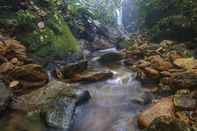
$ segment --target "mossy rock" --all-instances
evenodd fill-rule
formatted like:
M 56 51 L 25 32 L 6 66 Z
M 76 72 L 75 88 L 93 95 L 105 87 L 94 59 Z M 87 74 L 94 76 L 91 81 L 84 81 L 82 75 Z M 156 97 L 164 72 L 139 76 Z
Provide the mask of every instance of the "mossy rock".
M 48 15 L 44 21 L 42 21 L 44 27 L 40 29 L 38 28 L 31 33 L 27 34 L 24 36 L 18 35 L 17 38 L 28 45 L 31 50 L 35 55 L 43 57 L 46 56 L 63 56 L 66 52 L 71 51 L 79 51 L 80 47 L 78 42 L 73 35 L 69 28 L 67 24 L 60 15 L 56 12 Z

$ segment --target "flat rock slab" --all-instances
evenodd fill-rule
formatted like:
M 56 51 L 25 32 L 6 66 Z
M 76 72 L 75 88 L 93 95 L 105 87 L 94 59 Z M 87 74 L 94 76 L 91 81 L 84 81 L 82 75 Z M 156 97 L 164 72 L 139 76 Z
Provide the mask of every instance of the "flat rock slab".
M 141 113 L 139 114 L 138 119 L 138 124 L 143 127 L 148 127 L 152 122 L 155 118 L 162 116 L 167 116 L 171 117 L 173 116 L 174 108 L 173 102 L 171 97 L 165 97 L 167 98 L 163 98 L 157 102 L 153 104 Z
M 56 98 L 62 96 L 67 96 L 72 95 L 72 92 L 70 87 L 69 89 L 69 84 L 66 84 L 62 82 L 54 80 L 54 81 L 49 82 L 47 85 L 41 88 L 24 95 L 16 97 L 16 98 L 11 104 L 11 108 L 21 110 L 27 111 L 38 110 L 43 108 L 52 102 Z

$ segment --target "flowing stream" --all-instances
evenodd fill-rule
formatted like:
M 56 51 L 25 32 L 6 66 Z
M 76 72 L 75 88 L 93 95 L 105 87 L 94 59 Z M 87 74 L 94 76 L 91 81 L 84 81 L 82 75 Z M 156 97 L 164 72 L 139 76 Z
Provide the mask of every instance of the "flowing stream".
M 105 80 L 107 81 L 97 82 L 92 84 L 76 85 L 77 88 L 81 90 L 88 90 L 92 97 L 88 103 L 77 108 L 77 114 L 76 112 L 75 122 L 72 131 L 138 131 L 137 125 L 135 120 L 136 116 L 144 107 L 144 105 L 148 99 L 147 97 L 149 93 L 148 93 L 146 89 L 141 87 L 141 84 L 135 78 L 135 74 L 124 67 L 120 67 L 112 70 L 115 75 L 113 79 Z
M 136 117 L 139 112 L 143 110 L 147 103 L 151 102 L 152 95 L 148 89 L 142 87 L 141 83 L 135 79 L 136 75 L 137 74 L 128 69 L 124 65 L 119 64 L 110 69 L 114 74 L 113 78 L 107 80 L 95 82 L 96 83 L 87 84 L 77 83 L 73 84 L 73 89 L 80 93 L 82 91 L 87 90 L 90 92 L 91 98 L 87 103 L 77 107 L 74 117 L 74 122 L 72 126 L 70 131 L 139 131 L 136 120 Z M 11 129 L 6 131 L 26 131 L 26 130 L 20 130 L 24 128 L 29 130 L 28 131 L 60 131 L 58 130 L 49 128 L 45 126 L 43 120 L 39 116 L 34 118 L 29 118 L 25 114 L 18 112 L 13 112 L 1 120 L 0 128 L 4 130 L 5 129 Z M 102 70 L 108 68 L 96 64 L 95 58 L 94 56 L 91 62 L 90 60 L 90 66 L 98 70 Z M 104 50 L 97 52 L 96 56 L 108 52 L 112 52 L 116 51 L 114 48 L 110 49 Z

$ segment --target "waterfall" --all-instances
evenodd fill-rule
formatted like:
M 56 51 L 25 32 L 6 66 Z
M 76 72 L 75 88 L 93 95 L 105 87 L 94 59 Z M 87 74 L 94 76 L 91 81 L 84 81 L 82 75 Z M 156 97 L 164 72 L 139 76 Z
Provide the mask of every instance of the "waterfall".
M 123 29 L 124 25 L 123 24 L 123 1 L 125 0 L 121 0 L 120 6 L 117 10 L 116 8 L 117 21 L 117 25 L 118 25 L 120 29 Z

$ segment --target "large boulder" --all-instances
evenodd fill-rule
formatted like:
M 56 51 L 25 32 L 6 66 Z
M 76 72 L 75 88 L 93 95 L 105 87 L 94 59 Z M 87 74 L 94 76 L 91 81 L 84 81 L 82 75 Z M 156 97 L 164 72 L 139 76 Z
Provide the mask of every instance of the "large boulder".
M 88 91 L 80 91 L 80 93 L 76 93 L 76 97 L 64 97 L 60 98 L 53 102 L 52 107 L 52 109 L 45 112 L 44 113 L 45 120 L 47 125 L 50 127 L 57 129 L 63 130 L 65 131 L 69 131 L 72 125 L 74 120 L 73 119 L 75 112 L 76 106 L 83 104 L 89 100 L 91 96 L 90 95 Z
M 188 125 L 182 121 L 181 121 L 178 119 L 177 119 L 170 117 L 159 117 L 155 119 L 148 128 L 143 131 L 196 131 L 193 129 Z
M 0 83 L 0 113 L 5 110 L 11 101 L 12 93 L 8 88 L 7 89 L 5 85 L 1 80 Z
M 40 110 L 44 108 L 47 108 L 50 104 L 52 102 L 57 98 L 63 96 L 72 96 L 73 94 L 73 93 L 69 85 L 59 81 L 58 81 L 55 80 L 50 82 L 45 86 L 36 90 L 24 95 L 16 97 L 15 99 L 11 104 L 11 108 L 14 109 L 26 111 L 29 111 Z
M 155 118 L 162 116 L 167 116 L 171 117 L 173 116 L 174 108 L 173 102 L 171 97 L 166 97 L 168 98 L 163 98 L 157 102 L 152 104 L 152 105 L 145 110 L 139 114 L 138 119 L 138 124 L 142 127 L 148 127 L 152 122 Z

